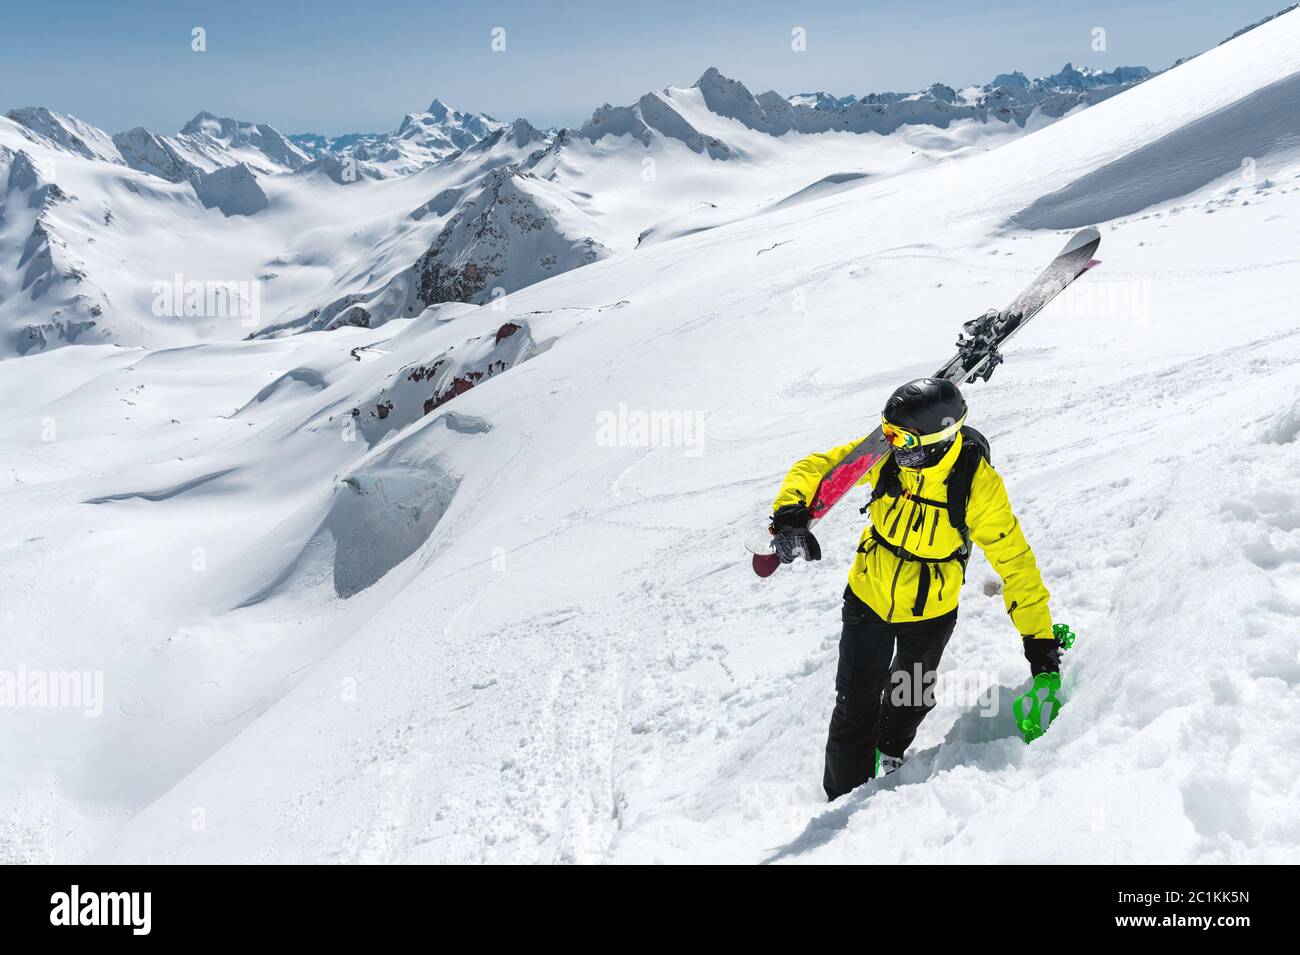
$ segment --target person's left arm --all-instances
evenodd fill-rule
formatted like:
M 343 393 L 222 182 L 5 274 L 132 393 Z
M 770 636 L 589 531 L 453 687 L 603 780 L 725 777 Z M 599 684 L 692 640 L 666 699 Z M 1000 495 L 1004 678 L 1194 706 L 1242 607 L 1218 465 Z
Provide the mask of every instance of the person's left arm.
M 1043 581 L 1032 550 L 1011 505 L 1001 476 L 986 462 L 982 462 L 973 481 L 967 516 L 971 539 L 979 545 L 1003 581 L 1003 599 L 1009 617 L 1023 639 L 1025 656 L 1030 661 L 1032 675 L 1059 670 L 1059 644 L 1052 631 L 1052 620 L 1048 604 L 1049 593 Z

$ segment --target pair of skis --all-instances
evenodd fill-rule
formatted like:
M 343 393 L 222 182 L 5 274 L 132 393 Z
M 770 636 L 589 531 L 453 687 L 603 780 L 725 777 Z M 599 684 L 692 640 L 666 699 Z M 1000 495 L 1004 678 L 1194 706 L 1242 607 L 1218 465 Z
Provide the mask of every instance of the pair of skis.
M 1062 250 L 1005 309 L 989 312 L 964 324 L 957 341 L 958 352 L 932 376 L 957 383 L 988 379 L 1003 360 L 1001 348 L 1043 308 L 1076 279 L 1099 263 L 1093 256 L 1100 243 L 1100 234 L 1095 228 L 1089 227 L 1075 233 Z M 823 478 L 810 505 L 812 527 L 825 516 L 891 448 L 878 426 Z M 769 577 L 780 567 L 780 561 L 767 539 L 760 545 L 748 545 L 753 555 L 753 570 L 761 577 Z

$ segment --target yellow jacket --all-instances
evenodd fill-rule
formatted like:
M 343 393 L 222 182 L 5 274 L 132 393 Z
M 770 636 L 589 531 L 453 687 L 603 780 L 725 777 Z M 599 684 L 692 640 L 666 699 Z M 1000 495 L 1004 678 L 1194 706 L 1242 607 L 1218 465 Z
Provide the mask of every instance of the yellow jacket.
M 960 532 L 950 524 L 946 507 L 933 506 L 914 499 L 947 502 L 945 481 L 960 452 L 963 437 L 958 435 L 952 446 L 934 466 L 919 470 L 899 468 L 902 497 L 882 497 L 869 505 L 870 525 L 863 531 L 848 582 L 853 592 L 885 620 L 903 622 L 934 618 L 957 608 L 964 575 L 964 563 L 955 556 L 963 543 Z M 1052 638 L 1049 596 L 1029 545 L 1012 510 L 1002 479 L 987 461 L 981 460 L 973 479 L 966 517 L 971 539 L 979 545 L 1004 582 L 1003 597 L 1011 621 L 1022 636 Z M 811 501 L 822 478 L 853 449 L 857 441 L 803 458 L 790 469 L 773 504 L 774 508 Z M 921 560 L 902 559 L 874 538 L 872 528 L 891 545 Z M 857 483 L 874 485 L 885 459 L 881 460 Z

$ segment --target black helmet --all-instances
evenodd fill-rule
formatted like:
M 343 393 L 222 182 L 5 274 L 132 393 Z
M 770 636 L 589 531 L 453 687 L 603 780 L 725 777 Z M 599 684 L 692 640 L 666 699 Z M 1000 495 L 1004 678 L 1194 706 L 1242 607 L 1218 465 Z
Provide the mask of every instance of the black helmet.
M 965 420 L 967 407 L 956 385 L 947 379 L 921 378 L 900 386 L 888 399 L 882 413 L 884 431 L 894 449 L 895 458 L 900 466 L 917 468 L 930 466 L 939 460 L 948 449 Z

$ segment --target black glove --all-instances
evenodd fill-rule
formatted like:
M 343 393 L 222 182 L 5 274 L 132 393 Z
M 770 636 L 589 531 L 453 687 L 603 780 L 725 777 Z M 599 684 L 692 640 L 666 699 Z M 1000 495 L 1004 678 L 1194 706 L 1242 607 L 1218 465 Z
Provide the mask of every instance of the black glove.
M 1061 646 L 1059 641 L 1056 637 L 1048 638 L 1039 638 L 1031 636 L 1023 636 L 1023 643 L 1024 654 L 1031 667 L 1031 676 L 1035 677 L 1043 673 L 1060 672 L 1061 668 L 1060 658 L 1061 654 Z
M 803 556 L 807 560 L 821 560 L 821 548 L 809 528 L 811 513 L 805 504 L 791 504 L 779 508 L 773 516 L 771 525 L 774 550 L 782 564 L 791 563 L 797 556 Z

